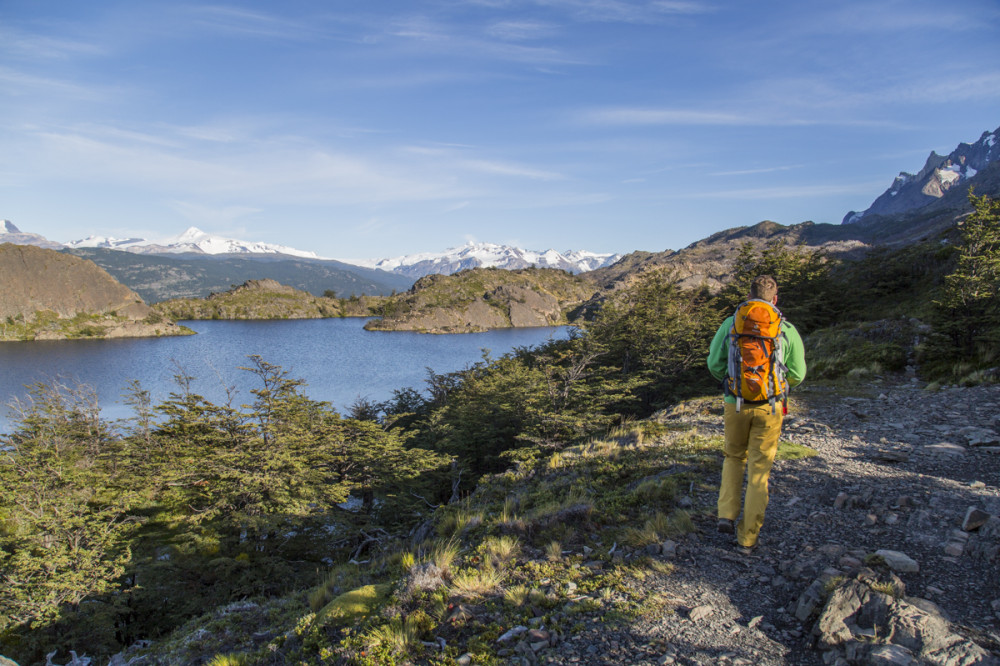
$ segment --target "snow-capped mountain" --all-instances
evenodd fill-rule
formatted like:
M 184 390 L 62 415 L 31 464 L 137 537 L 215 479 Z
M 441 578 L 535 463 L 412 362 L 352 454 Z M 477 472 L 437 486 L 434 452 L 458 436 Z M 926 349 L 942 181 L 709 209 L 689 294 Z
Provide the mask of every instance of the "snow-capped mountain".
M 949 190 L 966 183 L 993 162 L 1000 161 L 1000 128 L 992 132 L 984 132 L 975 144 L 961 143 L 949 156 L 942 156 L 932 151 L 921 171 L 916 174 L 901 172 L 887 190 L 875 200 L 869 208 L 862 212 L 850 211 L 843 220 L 843 224 L 855 223 L 869 215 L 892 215 L 906 212 L 925 206 L 938 200 Z
M 158 242 L 138 238 L 123 239 L 110 237 L 92 236 L 85 239 L 66 243 L 69 248 L 106 248 L 144 254 L 172 254 L 189 253 L 215 255 L 222 254 L 280 254 L 313 259 L 321 259 L 315 252 L 304 251 L 281 245 L 257 242 L 251 242 L 211 235 L 192 226 L 181 234 Z
M 10 243 L 20 245 L 31 245 L 45 248 L 58 250 L 64 247 L 62 244 L 48 239 L 38 234 L 22 232 L 10 220 L 0 220 L 0 243 Z
M 493 267 L 512 270 L 533 267 L 554 268 L 576 273 L 585 272 L 611 264 L 622 257 L 617 254 L 603 254 L 585 251 L 570 251 L 563 253 L 552 250 L 541 252 L 527 250 L 499 244 L 470 242 L 462 246 L 435 253 L 423 253 L 385 259 L 359 260 L 342 260 L 348 263 L 383 270 L 416 278 L 435 273 L 448 275 L 462 270 L 480 267 Z

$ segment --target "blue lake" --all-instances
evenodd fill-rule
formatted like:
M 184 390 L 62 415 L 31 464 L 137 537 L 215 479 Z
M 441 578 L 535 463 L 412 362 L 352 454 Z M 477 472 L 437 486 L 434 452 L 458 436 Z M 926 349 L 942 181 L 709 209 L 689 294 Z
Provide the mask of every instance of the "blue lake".
M 391 398 L 393 390 L 410 387 L 423 391 L 428 368 L 439 374 L 460 370 L 481 359 L 484 348 L 495 357 L 519 347 L 535 346 L 553 338 L 566 338 L 566 328 L 507 329 L 462 335 L 431 335 L 403 332 L 370 332 L 363 329 L 365 319 L 334 319 L 262 321 L 195 321 L 181 322 L 199 334 L 194 336 L 140 339 L 52 341 L 0 343 L 0 432 L 10 432 L 10 403 L 27 396 L 26 385 L 57 380 L 69 385 L 85 384 L 95 389 L 104 416 L 110 420 L 133 416 L 121 398 L 131 380 L 138 380 L 157 405 L 178 388 L 173 377 L 181 371 L 196 378 L 191 389 L 217 403 L 225 403 L 226 386 L 238 389 L 236 404 L 252 402 L 251 389 L 259 387 L 259 378 L 238 368 L 249 365 L 247 357 L 254 354 L 289 371 L 289 377 L 306 380 L 303 392 L 312 399 L 329 401 L 342 413 L 359 397 L 379 401 Z

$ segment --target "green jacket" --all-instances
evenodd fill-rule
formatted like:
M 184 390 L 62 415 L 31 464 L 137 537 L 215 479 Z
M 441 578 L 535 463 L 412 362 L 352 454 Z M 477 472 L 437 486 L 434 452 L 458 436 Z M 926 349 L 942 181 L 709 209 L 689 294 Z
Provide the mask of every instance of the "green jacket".
M 807 368 L 805 358 L 803 342 L 800 335 L 794 326 L 786 320 L 782 324 L 782 333 L 786 340 L 784 347 L 784 358 L 787 369 L 787 379 L 790 387 L 798 385 L 805 377 Z M 717 331 L 711 343 L 707 364 L 712 376 L 721 382 L 728 375 L 728 336 L 732 328 L 734 317 L 730 316 L 725 320 Z M 735 396 L 725 395 L 725 401 L 735 403 Z

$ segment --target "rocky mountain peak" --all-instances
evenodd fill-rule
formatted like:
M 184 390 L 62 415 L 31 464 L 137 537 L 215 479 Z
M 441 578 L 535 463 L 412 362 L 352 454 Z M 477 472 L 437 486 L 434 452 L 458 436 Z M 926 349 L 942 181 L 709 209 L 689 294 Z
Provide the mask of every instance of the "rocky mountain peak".
M 0 243 L 9 243 L 19 245 L 25 245 L 41 247 L 49 249 L 59 249 L 63 247 L 60 243 L 51 241 L 38 234 L 23 232 L 9 220 L 4 219 L 0 221 Z
M 966 187 L 974 184 L 977 175 L 993 163 L 1000 161 L 1000 128 L 991 132 L 984 132 L 978 141 L 972 144 L 962 143 L 946 157 L 931 151 L 922 169 L 917 173 L 900 172 L 888 189 L 874 201 L 869 208 L 862 212 L 850 211 L 843 220 L 843 224 L 855 223 L 868 216 L 875 215 L 887 216 L 910 212 L 940 200 L 950 190 L 957 187 Z

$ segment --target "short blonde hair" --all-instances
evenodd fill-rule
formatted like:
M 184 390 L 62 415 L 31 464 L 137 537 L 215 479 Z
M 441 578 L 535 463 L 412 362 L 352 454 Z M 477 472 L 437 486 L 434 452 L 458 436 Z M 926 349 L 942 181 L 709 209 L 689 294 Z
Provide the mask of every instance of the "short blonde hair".
M 771 302 L 777 294 L 778 288 L 777 283 L 773 277 L 769 275 L 759 275 L 753 279 L 750 289 L 750 298 L 765 300 Z

